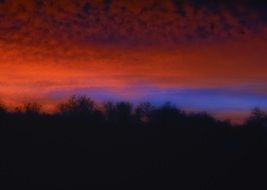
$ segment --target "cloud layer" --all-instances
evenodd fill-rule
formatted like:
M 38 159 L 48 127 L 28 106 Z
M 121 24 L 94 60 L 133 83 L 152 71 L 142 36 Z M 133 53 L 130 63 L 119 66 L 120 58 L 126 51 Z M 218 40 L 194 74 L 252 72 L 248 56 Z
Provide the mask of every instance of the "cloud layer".
M 253 35 L 266 32 L 266 3 L 260 3 L 260 1 L 221 1 L 215 0 L 193 1 L 169 0 L 165 1 L 155 0 L 142 1 L 114 0 L 93 0 L 89 1 L 81 0 L 77 1 L 69 0 L 60 0 L 56 1 L 48 0 L 12 0 L 8 1 L 1 1 L 0 6 L 1 13 L 0 17 L 1 21 L 1 40 L 12 42 L 10 41 L 29 43 L 52 43 L 50 40 L 60 42 L 71 41 L 83 43 L 125 43 L 135 45 L 142 44 L 171 43 L 178 43 L 199 40 L 235 38 L 247 35 Z

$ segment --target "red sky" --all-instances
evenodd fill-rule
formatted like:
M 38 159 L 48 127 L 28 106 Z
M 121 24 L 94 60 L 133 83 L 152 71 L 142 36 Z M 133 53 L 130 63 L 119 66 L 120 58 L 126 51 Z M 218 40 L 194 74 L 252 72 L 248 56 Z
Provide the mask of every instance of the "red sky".
M 16 104 L 34 100 L 46 105 L 54 104 L 73 93 L 93 94 L 94 97 L 105 95 L 105 99 L 116 97 L 133 100 L 142 100 L 149 95 L 160 101 L 167 100 L 172 89 L 181 90 L 195 89 L 207 91 L 206 97 L 198 102 L 205 101 L 209 110 L 211 105 L 215 104 L 213 111 L 223 109 L 224 114 L 235 112 L 243 112 L 253 105 L 267 107 L 267 98 L 258 102 L 259 98 L 266 97 L 265 85 L 267 81 L 267 56 L 266 47 L 267 35 L 266 14 L 263 8 L 265 4 L 260 4 L 256 1 L 235 1 L 228 3 L 221 1 L 205 1 L 201 3 L 194 1 L 160 1 L 156 0 L 142 1 L 104 1 L 100 0 L 82 1 L 73 1 L 69 0 L 55 1 L 28 0 L 18 1 L 0 1 L 0 99 L 5 102 Z M 226 111 L 224 105 L 206 100 L 214 94 L 208 94 L 208 89 L 223 90 L 216 96 L 228 98 L 246 97 L 240 106 L 233 104 L 231 100 L 224 103 L 230 107 Z M 189 108 L 205 109 L 205 105 L 200 106 L 196 103 Z M 167 93 L 166 98 L 162 97 L 158 92 Z M 175 101 L 175 97 L 170 98 Z

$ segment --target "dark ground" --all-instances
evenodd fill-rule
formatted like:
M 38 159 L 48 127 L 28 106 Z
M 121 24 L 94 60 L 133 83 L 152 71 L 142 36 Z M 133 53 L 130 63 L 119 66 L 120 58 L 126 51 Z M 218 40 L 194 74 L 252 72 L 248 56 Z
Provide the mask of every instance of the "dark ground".
M 0 107 L 0 189 L 82 189 L 119 187 L 125 189 L 201 189 L 205 190 L 246 189 L 266 189 L 267 185 L 267 130 L 266 126 L 267 116 L 259 110 L 255 110 L 245 124 L 241 126 L 234 126 L 225 121 L 219 121 L 204 113 L 188 114 L 168 104 L 159 108 L 155 108 L 149 104 L 144 104 L 134 109 L 129 103 L 105 104 L 105 111 L 96 110 L 90 100 L 85 98 L 75 98 L 60 106 L 60 111 L 52 115 L 40 113 L 36 105 L 30 104 L 19 110 L 9 112 Z

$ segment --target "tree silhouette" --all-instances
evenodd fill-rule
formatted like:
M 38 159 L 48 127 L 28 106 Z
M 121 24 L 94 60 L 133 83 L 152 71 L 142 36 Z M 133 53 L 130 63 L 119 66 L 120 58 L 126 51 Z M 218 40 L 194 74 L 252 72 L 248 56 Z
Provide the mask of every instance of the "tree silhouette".
M 247 119 L 246 123 L 248 126 L 267 127 L 267 114 L 259 108 L 257 108 L 257 107 L 253 109 L 250 117 Z
M 76 97 L 78 96 L 73 96 L 65 103 L 63 103 L 58 105 L 59 111 L 61 114 L 66 115 L 81 116 L 85 116 L 90 114 L 94 111 L 95 105 L 95 104 L 91 99 L 84 96 Z
M 24 114 L 33 115 L 38 115 L 41 111 L 41 105 L 40 105 L 36 103 L 28 103 L 24 105 L 22 109 L 22 112 L 26 113 Z
M 106 102 L 104 102 L 103 105 L 104 110 L 103 110 L 106 122 L 110 125 L 112 125 L 116 123 L 117 123 L 118 119 L 117 117 L 116 107 L 114 103 L 110 101 Z
M 132 112 L 132 105 L 128 102 L 120 102 L 115 105 L 116 110 L 117 118 L 116 118 L 119 124 L 123 126 L 127 126 L 131 125 L 132 116 L 131 118 Z
M 151 120 L 152 114 L 152 113 L 155 109 L 155 108 L 152 104 L 148 102 L 145 102 L 140 104 L 136 107 L 135 111 L 135 115 L 139 123 L 140 122 L 147 123 Z
M 255 183 L 261 186 L 267 181 L 264 173 L 267 169 L 267 146 L 266 113 L 259 109 L 254 109 L 251 115 L 243 125 L 237 125 L 218 120 L 205 112 L 185 112 L 169 102 L 157 108 L 147 101 L 135 106 L 128 102 L 106 102 L 101 105 L 97 104 L 89 98 L 84 96 L 73 96 L 68 100 L 58 105 L 58 111 L 50 114 L 42 112 L 41 106 L 35 103 L 28 103 L 14 111 L 7 110 L 4 105 L 0 105 L 0 181 L 0 189 L 18 189 L 22 187 L 48 187 L 53 186 L 68 189 L 76 189 L 79 185 L 88 188 L 94 185 L 109 187 L 114 184 L 125 185 L 136 185 L 137 189 L 157 188 L 168 189 L 172 188 L 181 189 L 205 189 L 209 190 L 220 189 L 237 189 L 249 187 L 256 189 Z

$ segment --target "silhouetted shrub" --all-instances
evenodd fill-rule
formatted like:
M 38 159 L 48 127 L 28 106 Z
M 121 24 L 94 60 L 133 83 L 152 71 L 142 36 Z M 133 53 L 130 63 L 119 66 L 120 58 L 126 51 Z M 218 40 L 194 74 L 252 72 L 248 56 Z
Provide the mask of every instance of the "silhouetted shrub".
M 152 104 L 148 102 L 146 102 L 139 104 L 135 109 L 135 114 L 136 118 L 139 122 L 148 123 L 151 119 L 153 111 L 156 109 Z
M 173 106 L 172 104 L 168 102 L 159 108 L 152 111 L 151 120 L 152 124 L 154 122 L 155 124 L 160 126 L 164 128 L 181 127 L 181 125 L 186 116 L 184 112 L 176 108 L 174 104 Z
M 120 102 L 116 104 L 116 111 L 117 117 L 119 121 L 120 122 L 124 124 L 129 124 L 131 122 L 132 106 L 129 102 Z
M 105 102 L 103 105 L 104 110 L 103 111 L 105 115 L 105 118 L 109 123 L 114 122 L 115 122 L 116 118 L 116 108 L 114 104 L 115 103 L 108 101 L 110 102 Z
M 267 129 L 267 114 L 259 108 L 254 108 L 252 111 L 251 116 L 247 119 L 246 124 L 247 126 L 260 127 L 266 127 Z
M 22 112 L 26 113 L 24 114 L 33 115 L 38 115 L 41 111 L 41 105 L 40 105 L 36 103 L 28 103 L 24 105 L 22 109 Z
M 63 103 L 59 105 L 58 106 L 60 113 L 64 115 L 67 115 L 72 116 L 70 115 L 77 116 L 87 116 L 93 112 L 95 107 L 95 104 L 91 99 L 84 96 L 76 97 L 78 96 L 73 96 L 65 103 Z

